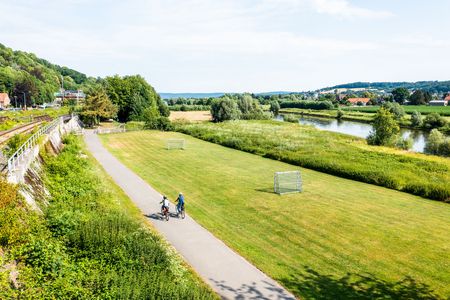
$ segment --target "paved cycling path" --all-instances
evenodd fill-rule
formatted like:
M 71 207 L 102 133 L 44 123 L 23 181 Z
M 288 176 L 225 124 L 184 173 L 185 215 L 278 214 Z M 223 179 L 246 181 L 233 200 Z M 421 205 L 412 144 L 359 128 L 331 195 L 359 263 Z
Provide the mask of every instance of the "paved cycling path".
M 150 220 L 157 229 L 176 249 L 206 282 L 224 299 L 296 299 L 277 283 L 259 270 L 242 257 L 232 250 L 221 241 L 187 215 L 184 220 L 172 218 L 168 221 L 162 221 L 159 214 L 160 208 L 161 195 L 147 183 L 124 165 L 104 148 L 97 136 L 90 131 L 86 131 L 85 140 L 89 149 L 106 171 Z M 175 207 L 171 205 L 171 212 Z

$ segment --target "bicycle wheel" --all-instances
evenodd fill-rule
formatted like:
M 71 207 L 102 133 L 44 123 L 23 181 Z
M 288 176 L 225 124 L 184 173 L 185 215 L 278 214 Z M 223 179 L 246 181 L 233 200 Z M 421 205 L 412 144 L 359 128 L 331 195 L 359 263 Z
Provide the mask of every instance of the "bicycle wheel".
M 165 216 L 166 221 L 169 221 L 169 213 L 167 212 L 166 211 Z
M 183 220 L 185 217 L 185 210 L 184 207 L 181 211 L 181 216 Z

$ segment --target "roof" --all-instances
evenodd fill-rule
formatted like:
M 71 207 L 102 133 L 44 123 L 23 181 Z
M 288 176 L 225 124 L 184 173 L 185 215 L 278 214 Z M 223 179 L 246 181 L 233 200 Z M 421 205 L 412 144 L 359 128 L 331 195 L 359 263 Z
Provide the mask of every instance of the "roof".
M 446 101 L 450 101 L 450 94 L 448 95 L 443 99 Z
M 347 100 L 351 103 L 356 103 L 360 102 L 362 103 L 366 103 L 370 101 L 370 98 L 350 98 Z
M 10 101 L 8 94 L 6 93 L 0 93 L 0 103 L 8 102 L 9 104 L 9 99 Z

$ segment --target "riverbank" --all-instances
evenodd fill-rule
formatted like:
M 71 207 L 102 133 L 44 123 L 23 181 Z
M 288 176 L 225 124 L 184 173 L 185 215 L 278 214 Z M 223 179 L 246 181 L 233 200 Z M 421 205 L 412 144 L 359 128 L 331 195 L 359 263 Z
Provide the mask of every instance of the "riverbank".
M 313 110 L 305 109 L 290 108 L 286 109 L 280 109 L 279 114 L 294 114 L 298 115 L 315 117 L 344 120 L 369 124 L 373 123 L 374 113 L 372 112 L 365 112 L 344 110 L 342 116 L 338 119 L 338 110 Z M 411 115 L 407 114 L 399 121 L 399 127 L 412 130 L 420 130 L 428 133 L 428 130 L 424 128 L 419 128 L 412 126 L 411 119 Z M 444 134 L 450 135 L 450 128 L 447 124 L 447 126 L 443 128 L 439 128 Z M 444 117 L 449 123 L 450 121 L 450 117 Z

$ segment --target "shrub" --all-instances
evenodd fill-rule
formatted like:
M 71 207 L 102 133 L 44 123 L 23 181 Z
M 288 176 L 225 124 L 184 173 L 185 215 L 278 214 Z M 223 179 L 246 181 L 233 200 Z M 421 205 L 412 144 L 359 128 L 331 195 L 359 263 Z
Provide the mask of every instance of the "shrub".
M 376 145 L 393 146 L 397 138 L 400 129 L 397 123 L 394 118 L 393 114 L 386 109 L 381 107 L 378 111 L 374 119 L 373 124 L 373 130 L 367 138 L 367 142 L 371 145 Z
M 450 140 L 448 137 L 444 142 L 439 145 L 438 151 L 439 155 L 450 157 Z
M 437 129 L 433 129 L 430 134 L 428 138 L 427 142 L 425 146 L 425 152 L 431 154 L 438 154 L 440 145 L 444 142 L 445 139 L 443 134 L 438 130 Z
M 166 117 L 160 115 L 158 111 L 154 108 L 147 108 L 144 113 L 143 115 L 144 123 L 145 121 L 144 128 L 147 129 L 154 129 L 158 130 L 167 131 L 172 130 L 172 126 L 170 120 Z
M 211 112 L 212 118 L 214 122 L 220 122 L 228 120 L 232 120 L 239 119 L 240 113 L 237 103 L 233 100 L 226 97 L 222 98 L 218 98 L 213 101 L 211 105 Z
M 421 127 L 423 123 L 423 121 L 420 112 L 416 111 L 414 111 L 411 116 L 411 125 L 414 127 Z
M 277 116 L 279 114 L 280 106 L 279 102 L 277 101 L 271 101 L 270 104 L 270 110 L 273 114 L 273 115 Z
M 431 129 L 435 128 L 439 128 L 445 126 L 447 122 L 446 121 L 446 120 L 437 113 L 429 113 L 425 118 L 423 122 L 425 128 Z
M 392 113 L 397 121 L 402 119 L 405 115 L 405 112 L 403 108 L 399 103 L 395 102 L 385 102 L 381 107 Z
M 341 120 L 344 115 L 344 112 L 340 109 L 338 109 L 337 113 L 337 117 L 336 115 L 337 119 Z
M 413 144 L 413 142 L 412 138 L 408 137 L 410 138 L 400 138 L 397 140 L 396 147 L 404 150 L 408 150 L 412 148 Z
M 293 114 L 284 114 L 283 116 L 283 120 L 286 122 L 297 123 L 299 122 L 299 117 Z
M 330 101 L 286 101 L 288 102 L 283 102 L 280 104 L 280 108 L 295 108 L 306 109 L 325 110 L 330 110 L 334 108 L 333 103 Z

